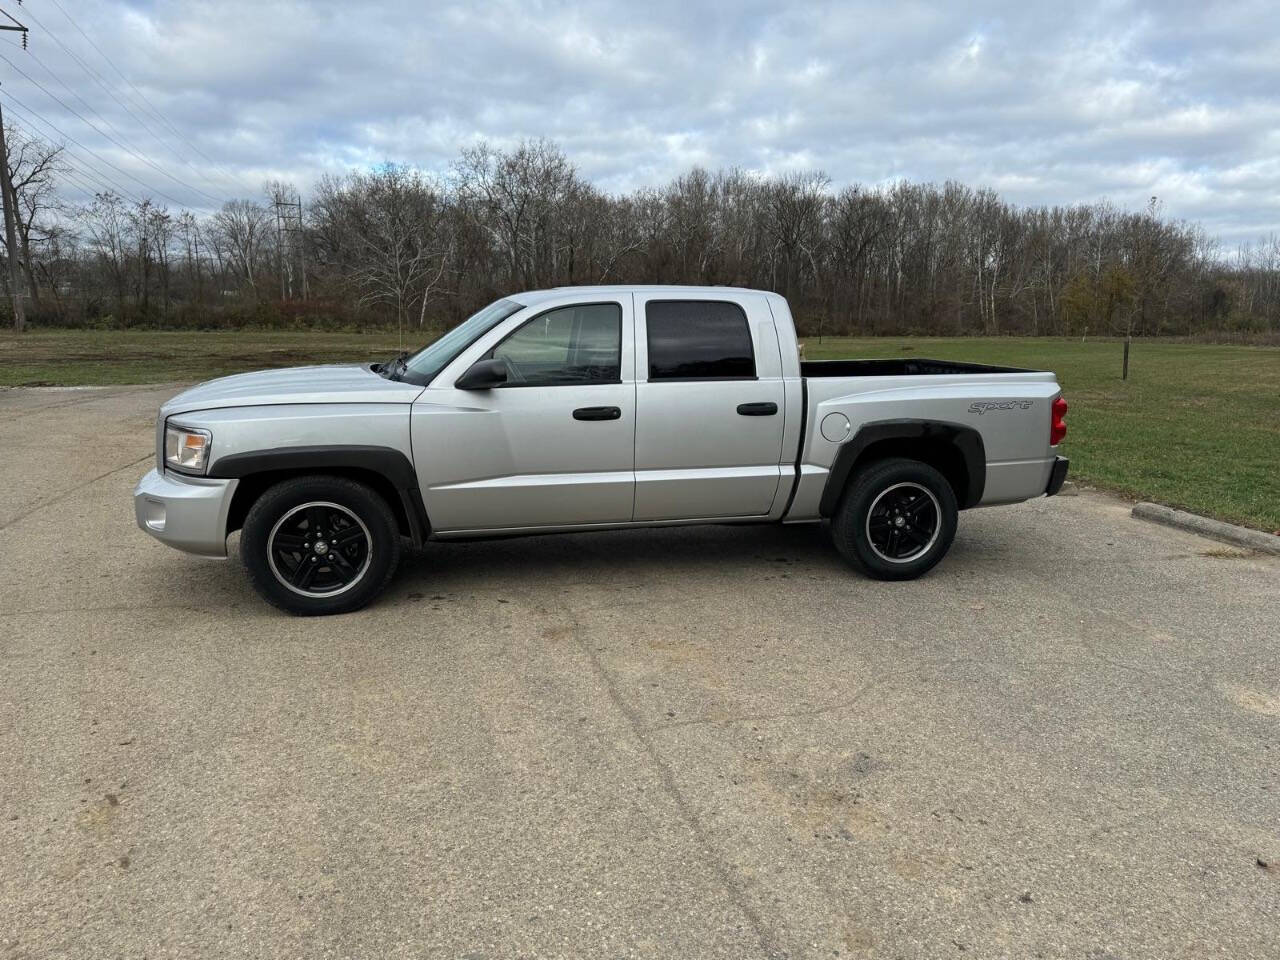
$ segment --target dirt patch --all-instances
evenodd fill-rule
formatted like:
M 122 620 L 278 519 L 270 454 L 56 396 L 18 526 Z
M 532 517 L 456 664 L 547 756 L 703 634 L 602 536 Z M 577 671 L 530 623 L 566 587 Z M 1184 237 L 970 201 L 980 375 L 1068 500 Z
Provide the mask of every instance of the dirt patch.
M 1266 716 L 1280 718 L 1280 697 L 1272 694 L 1233 684 L 1221 684 L 1220 689 L 1235 704 L 1245 710 Z

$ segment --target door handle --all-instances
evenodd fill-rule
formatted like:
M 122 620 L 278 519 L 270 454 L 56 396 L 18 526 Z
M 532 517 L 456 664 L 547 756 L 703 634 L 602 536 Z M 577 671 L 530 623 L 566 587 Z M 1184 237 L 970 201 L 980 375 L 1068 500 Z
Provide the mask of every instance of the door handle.
M 573 419 L 583 421 L 600 421 L 617 420 L 621 418 L 622 413 L 620 408 L 615 406 L 580 407 L 573 411 Z
M 737 406 L 737 414 L 745 416 L 770 416 L 775 415 L 778 411 L 778 405 L 774 402 L 756 402 L 752 403 L 744 403 Z

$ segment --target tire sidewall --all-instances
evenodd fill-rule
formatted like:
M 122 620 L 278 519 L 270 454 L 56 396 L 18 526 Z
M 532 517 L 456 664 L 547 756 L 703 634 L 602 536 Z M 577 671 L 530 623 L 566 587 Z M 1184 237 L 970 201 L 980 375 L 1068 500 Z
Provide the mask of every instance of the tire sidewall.
M 255 589 L 272 605 L 296 615 L 323 615 L 354 611 L 366 605 L 383 590 L 398 566 L 401 548 L 399 528 L 389 507 L 380 495 L 365 485 L 343 477 L 315 476 L 286 480 L 266 490 L 250 509 L 243 525 L 240 544 L 241 560 Z M 370 563 L 360 581 L 343 593 L 326 597 L 305 596 L 286 587 L 272 571 L 268 558 L 268 543 L 272 529 L 280 518 L 295 507 L 313 501 L 326 501 L 338 504 L 358 516 L 370 533 Z
M 838 550 L 859 568 L 878 579 L 903 580 L 918 577 L 936 565 L 948 551 L 956 533 L 958 509 L 953 490 L 943 475 L 930 465 L 917 461 L 895 458 L 872 463 L 858 473 L 833 517 L 832 534 Z M 922 555 L 908 562 L 896 563 L 883 559 L 873 549 L 866 535 L 867 516 L 876 498 L 888 488 L 904 482 L 916 484 L 929 490 L 938 501 L 940 530 L 932 546 Z

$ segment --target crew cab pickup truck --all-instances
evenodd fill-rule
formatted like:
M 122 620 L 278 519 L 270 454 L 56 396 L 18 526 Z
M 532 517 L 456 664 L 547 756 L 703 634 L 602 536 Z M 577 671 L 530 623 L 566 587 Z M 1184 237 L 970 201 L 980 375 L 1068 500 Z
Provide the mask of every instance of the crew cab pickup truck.
M 315 366 L 230 376 L 198 385 L 163 404 L 155 425 L 156 463 L 133 493 L 140 528 L 174 548 L 224 558 L 229 535 L 239 529 L 241 563 L 264 599 L 296 615 L 353 611 L 375 598 L 392 578 L 405 545 L 437 540 L 684 524 L 826 522 L 837 550 L 852 566 L 875 578 L 898 580 L 918 577 L 944 557 L 956 532 L 958 510 L 1056 494 L 1068 468 L 1055 449 L 1065 434 L 1065 404 L 1053 373 L 923 359 L 802 361 L 790 309 L 778 294 L 737 288 L 612 286 L 560 288 L 517 294 L 489 305 L 420 351 L 385 364 Z

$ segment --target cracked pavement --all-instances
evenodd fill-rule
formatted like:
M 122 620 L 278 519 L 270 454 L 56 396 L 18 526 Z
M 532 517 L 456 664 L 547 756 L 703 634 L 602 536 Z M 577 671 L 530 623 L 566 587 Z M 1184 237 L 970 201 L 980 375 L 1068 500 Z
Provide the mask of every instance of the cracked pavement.
M 250 591 L 237 563 L 185 557 L 135 529 L 129 492 L 152 454 L 154 410 L 175 388 L 131 387 L 84 391 L 6 390 L 0 403 L 0 957 L 1069 957 L 1275 957 L 1280 923 L 1280 562 L 1130 518 L 1125 502 L 1089 493 L 964 514 L 952 554 L 924 580 L 878 584 L 849 572 L 814 527 L 712 527 L 435 545 L 409 560 L 381 602 L 357 615 L 297 621 L 268 608 Z

